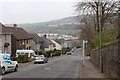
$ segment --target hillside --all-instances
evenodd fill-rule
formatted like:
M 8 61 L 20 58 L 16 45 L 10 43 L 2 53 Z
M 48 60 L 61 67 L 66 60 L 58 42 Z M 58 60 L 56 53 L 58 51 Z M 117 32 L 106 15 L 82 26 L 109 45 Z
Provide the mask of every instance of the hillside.
M 74 36 L 78 34 L 80 30 L 77 28 L 79 24 L 77 23 L 78 17 L 76 16 L 70 16 L 72 17 L 68 17 L 56 20 L 45 22 L 35 23 L 21 24 L 17 24 L 18 26 L 24 28 L 27 32 L 38 33 L 53 33 L 66 34 L 73 35 Z

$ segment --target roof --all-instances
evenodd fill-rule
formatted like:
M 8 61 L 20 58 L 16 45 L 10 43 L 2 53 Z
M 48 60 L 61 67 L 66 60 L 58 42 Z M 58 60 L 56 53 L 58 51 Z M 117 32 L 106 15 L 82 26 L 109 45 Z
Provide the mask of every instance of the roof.
M 62 44 L 60 44 L 54 40 L 51 40 L 54 44 L 60 45 Z
M 19 39 L 17 40 L 22 39 L 28 39 L 33 38 L 22 28 L 14 27 L 10 27 L 2 26 L 2 33 L 9 33 L 16 37 L 16 39 Z
M 48 48 L 49 46 L 49 45 L 53 44 L 54 46 L 54 43 L 50 40 L 49 39 L 44 37 L 40 37 L 43 42 L 43 44 L 44 48 Z
M 32 37 L 34 42 L 43 42 L 43 40 L 36 34 L 32 33 L 28 34 Z
M 55 39 L 56 42 L 60 44 L 62 44 L 66 41 L 63 39 Z

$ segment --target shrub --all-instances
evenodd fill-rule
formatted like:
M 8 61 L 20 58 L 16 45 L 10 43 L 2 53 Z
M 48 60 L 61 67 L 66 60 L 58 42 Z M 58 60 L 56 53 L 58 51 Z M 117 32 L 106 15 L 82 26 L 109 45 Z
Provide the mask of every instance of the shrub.
M 62 50 L 62 54 L 65 54 L 70 51 L 70 48 L 63 48 Z
M 17 63 L 23 63 L 28 62 L 28 54 L 22 54 L 18 55 L 17 61 L 19 62 Z
M 38 55 L 42 55 L 43 52 L 41 51 L 35 51 L 35 54 Z
M 57 50 L 53 52 L 52 55 L 53 56 L 60 56 L 61 55 L 61 51 L 59 50 Z
M 50 57 L 50 52 L 48 51 L 43 51 L 42 54 L 43 55 L 46 57 Z

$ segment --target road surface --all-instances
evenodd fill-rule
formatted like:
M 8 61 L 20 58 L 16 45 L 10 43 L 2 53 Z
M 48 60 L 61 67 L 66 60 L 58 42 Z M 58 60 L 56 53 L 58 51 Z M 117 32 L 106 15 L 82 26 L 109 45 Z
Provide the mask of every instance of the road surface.
M 80 71 L 80 58 L 82 53 L 81 49 L 77 49 L 71 54 L 73 55 L 63 55 L 55 58 L 48 61 L 48 63 L 44 64 L 37 64 L 31 63 L 25 66 L 19 68 L 17 72 L 13 72 L 5 74 L 3 77 L 4 78 L 79 78 L 80 76 L 79 77 L 80 73 L 79 75 Z

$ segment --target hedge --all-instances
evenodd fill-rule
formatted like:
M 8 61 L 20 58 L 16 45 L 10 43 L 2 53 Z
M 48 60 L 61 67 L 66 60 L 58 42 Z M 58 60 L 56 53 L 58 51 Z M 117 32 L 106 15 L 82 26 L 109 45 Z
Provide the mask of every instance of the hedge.
M 28 62 L 28 54 L 22 54 L 18 55 L 17 61 L 19 62 L 17 63 L 23 63 Z

